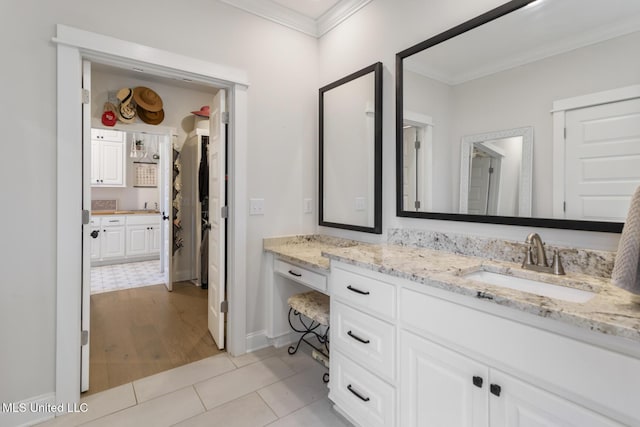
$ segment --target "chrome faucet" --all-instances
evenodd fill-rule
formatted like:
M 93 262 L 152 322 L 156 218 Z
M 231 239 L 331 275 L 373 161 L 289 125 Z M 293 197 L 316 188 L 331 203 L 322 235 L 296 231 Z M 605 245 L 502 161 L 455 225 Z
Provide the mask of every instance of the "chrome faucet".
M 525 243 L 528 245 L 525 252 L 525 257 L 522 264 L 522 268 L 541 272 L 550 273 L 557 275 L 565 275 L 558 250 L 554 250 L 552 265 L 549 266 L 544 247 L 541 237 L 536 233 L 531 233 L 525 238 Z M 535 258 L 535 263 L 534 263 L 532 250 L 535 248 L 536 253 Z

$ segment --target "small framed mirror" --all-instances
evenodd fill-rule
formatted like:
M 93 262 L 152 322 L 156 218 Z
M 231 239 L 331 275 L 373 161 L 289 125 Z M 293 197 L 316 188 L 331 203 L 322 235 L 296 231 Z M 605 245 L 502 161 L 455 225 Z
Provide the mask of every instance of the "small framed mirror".
M 319 92 L 319 225 L 324 226 L 380 234 L 382 233 L 382 63 L 378 62 L 321 88 Z

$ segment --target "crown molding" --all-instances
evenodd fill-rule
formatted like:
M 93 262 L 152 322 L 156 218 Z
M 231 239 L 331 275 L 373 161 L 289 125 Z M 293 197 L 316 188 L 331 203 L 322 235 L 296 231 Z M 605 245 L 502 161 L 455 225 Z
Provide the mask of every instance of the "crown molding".
M 317 36 L 318 38 L 325 34 L 332 29 L 373 0 L 343 0 L 335 5 L 316 20 L 317 30 Z
M 319 38 L 370 2 L 372 0 L 342 0 L 331 8 L 316 20 L 279 4 L 270 0 L 219 0 L 222 2 L 250 13 L 263 18 L 314 37 Z

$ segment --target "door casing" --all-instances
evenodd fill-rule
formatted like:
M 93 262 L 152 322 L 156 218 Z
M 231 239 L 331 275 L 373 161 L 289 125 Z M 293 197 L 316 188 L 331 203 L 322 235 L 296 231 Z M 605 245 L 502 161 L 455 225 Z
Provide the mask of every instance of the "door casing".
M 57 252 L 56 295 L 56 404 L 78 402 L 80 397 L 82 248 L 82 108 L 80 93 L 83 59 L 123 68 L 142 68 L 149 74 L 187 79 L 227 90 L 230 116 L 229 135 L 230 147 L 229 228 L 228 290 L 229 310 L 227 347 L 232 356 L 246 353 L 246 181 L 238 178 L 246 175 L 247 141 L 247 95 L 248 83 L 245 71 L 58 24 L 57 35 L 52 41 L 57 44 L 57 229 L 56 248 Z

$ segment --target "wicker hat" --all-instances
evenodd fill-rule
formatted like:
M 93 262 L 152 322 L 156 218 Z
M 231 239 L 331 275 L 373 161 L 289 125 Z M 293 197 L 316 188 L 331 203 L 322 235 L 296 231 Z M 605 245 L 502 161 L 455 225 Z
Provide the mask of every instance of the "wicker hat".
M 138 106 L 149 112 L 160 112 L 163 108 L 163 101 L 157 93 L 151 89 L 146 87 L 141 86 L 137 87 L 133 91 L 133 98 Z
M 157 125 L 161 123 L 164 119 L 164 110 L 160 110 L 156 112 L 147 111 L 147 110 L 138 105 L 137 110 L 138 117 L 145 123 L 152 125 Z
M 133 91 L 129 88 L 123 88 L 118 91 L 116 96 L 120 102 L 119 108 L 117 110 L 118 119 L 124 123 L 131 123 L 134 121 L 136 113 L 135 106 L 133 102 Z

